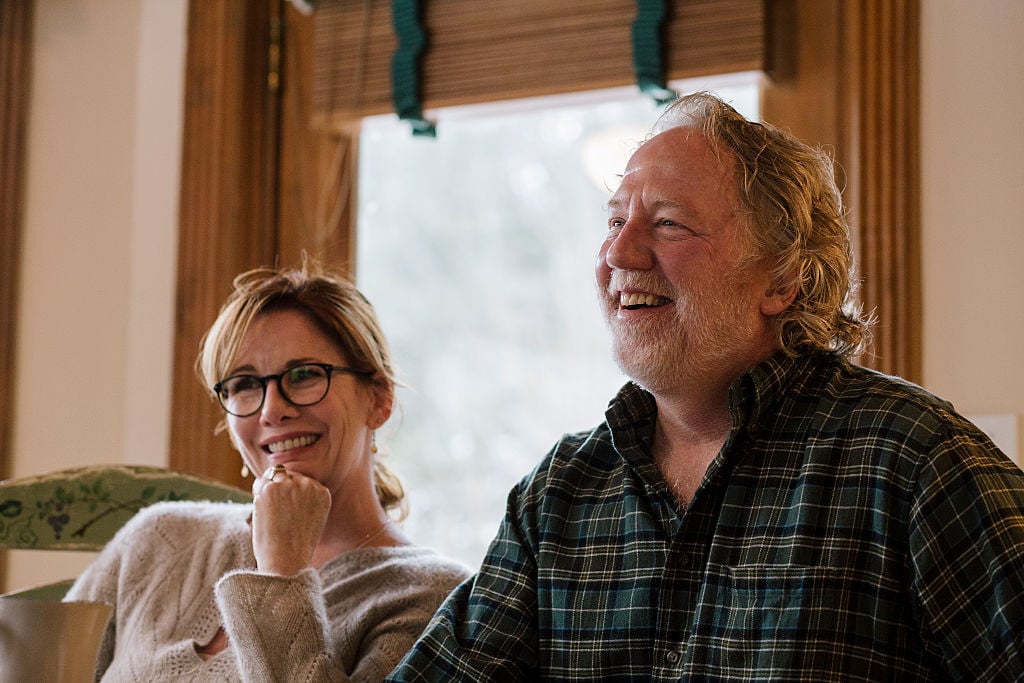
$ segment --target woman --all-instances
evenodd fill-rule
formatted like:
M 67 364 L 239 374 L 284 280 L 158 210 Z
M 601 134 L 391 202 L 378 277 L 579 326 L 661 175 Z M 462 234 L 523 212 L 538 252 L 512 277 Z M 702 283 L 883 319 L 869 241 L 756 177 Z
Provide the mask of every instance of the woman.
M 388 349 L 371 306 L 351 283 L 308 266 L 293 271 L 254 270 L 236 277 L 234 290 L 204 339 L 197 365 L 203 380 L 224 409 L 229 436 L 248 470 L 259 475 L 253 485 L 254 504 L 176 502 L 157 504 L 143 510 L 121 530 L 69 592 L 67 599 L 108 602 L 116 607 L 98 661 L 98 674 L 115 681 L 195 680 L 380 681 L 410 647 L 442 600 L 468 573 L 465 567 L 411 544 L 388 513 L 402 507 L 404 493 L 396 477 L 378 460 L 374 434 L 391 414 L 395 382 Z

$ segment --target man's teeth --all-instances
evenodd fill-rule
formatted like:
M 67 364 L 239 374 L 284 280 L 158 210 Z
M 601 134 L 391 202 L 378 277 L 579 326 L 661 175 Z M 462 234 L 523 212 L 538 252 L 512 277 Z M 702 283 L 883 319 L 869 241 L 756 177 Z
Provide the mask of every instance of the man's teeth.
M 268 449 L 271 453 L 275 453 L 300 447 L 310 445 L 320 438 L 316 435 L 307 435 L 269 444 Z
M 659 306 L 667 303 L 671 300 L 666 297 L 648 293 L 630 293 L 620 292 L 620 306 L 627 308 L 643 306 Z

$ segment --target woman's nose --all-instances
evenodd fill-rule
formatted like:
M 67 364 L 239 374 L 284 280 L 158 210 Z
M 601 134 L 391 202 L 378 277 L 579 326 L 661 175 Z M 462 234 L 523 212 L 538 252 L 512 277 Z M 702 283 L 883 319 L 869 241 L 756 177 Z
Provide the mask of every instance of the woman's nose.
M 260 412 L 263 419 L 270 422 L 276 421 L 285 416 L 294 415 L 297 409 L 291 402 L 287 400 L 282 392 L 278 383 L 273 381 L 268 381 L 266 388 L 263 405 Z

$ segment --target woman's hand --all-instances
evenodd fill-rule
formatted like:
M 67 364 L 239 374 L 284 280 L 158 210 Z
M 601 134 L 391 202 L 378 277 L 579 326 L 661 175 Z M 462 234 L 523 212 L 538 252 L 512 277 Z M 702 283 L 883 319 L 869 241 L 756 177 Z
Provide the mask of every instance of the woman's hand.
M 269 469 L 253 482 L 254 510 L 252 520 L 252 542 L 258 569 L 263 572 L 281 575 L 292 575 L 311 565 L 313 554 L 325 524 L 331 503 L 331 495 L 328 489 L 310 477 L 278 467 Z

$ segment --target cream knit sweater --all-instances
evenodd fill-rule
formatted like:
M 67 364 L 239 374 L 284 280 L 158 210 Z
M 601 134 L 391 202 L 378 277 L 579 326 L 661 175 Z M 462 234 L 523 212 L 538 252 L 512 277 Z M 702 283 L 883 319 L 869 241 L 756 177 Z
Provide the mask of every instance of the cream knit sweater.
M 99 657 L 97 677 L 110 681 L 381 681 L 411 646 L 446 595 L 469 574 L 466 568 L 419 547 L 357 549 L 334 558 L 318 570 L 308 569 L 291 578 L 256 573 L 248 523 L 251 506 L 226 503 L 158 503 L 143 510 L 127 523 L 74 585 L 65 600 L 107 602 L 115 608 Z M 207 661 L 198 656 L 195 647 L 209 642 L 223 623 L 230 642 L 227 649 Z

